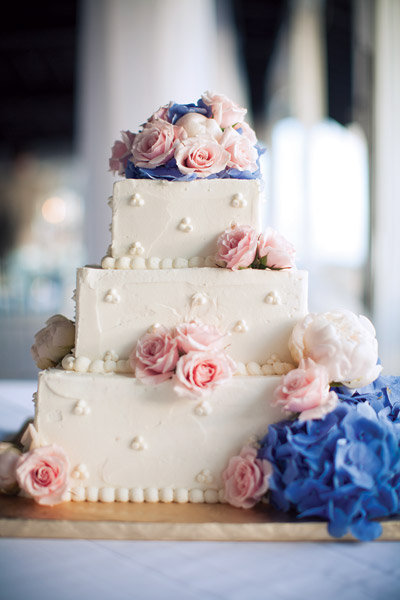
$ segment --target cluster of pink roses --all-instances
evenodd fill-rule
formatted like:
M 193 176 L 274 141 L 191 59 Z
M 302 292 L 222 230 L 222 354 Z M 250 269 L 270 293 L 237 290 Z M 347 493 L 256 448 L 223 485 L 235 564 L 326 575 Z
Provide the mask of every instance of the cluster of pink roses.
M 170 159 L 175 159 L 178 176 L 189 175 L 202 178 L 231 169 L 253 173 L 258 170 L 258 151 L 256 147 L 257 141 L 254 131 L 243 120 L 247 110 L 239 106 L 223 95 L 205 92 L 197 105 L 177 105 L 172 102 L 162 107 L 149 118 L 139 133 L 135 134 L 129 131 L 122 131 L 122 140 L 117 140 L 112 147 L 112 154 L 109 162 L 110 170 L 124 176 L 129 160 L 135 167 L 152 170 L 169 163 Z
M 41 505 L 52 506 L 61 502 L 64 495 L 68 490 L 69 484 L 68 475 L 70 467 L 69 461 L 63 449 L 56 445 L 50 445 L 33 449 L 26 453 L 18 456 L 13 447 L 0 454 L 0 489 L 7 491 L 16 485 Z
M 179 395 L 196 397 L 207 395 L 218 386 L 230 379 L 235 371 L 235 364 L 221 348 L 223 340 L 223 336 L 216 328 L 197 321 L 191 321 L 179 325 L 171 331 L 161 326 L 155 327 L 140 338 L 130 357 L 130 361 L 137 378 L 145 384 L 158 384 L 172 378 L 174 379 L 174 389 Z
M 267 228 L 264 234 L 258 234 L 255 229 L 249 226 L 240 226 L 236 225 L 221 234 L 217 242 L 217 249 L 216 258 L 218 263 L 223 263 L 228 269 L 235 270 L 251 267 L 261 269 L 273 269 L 277 270 L 286 269 L 294 267 L 295 254 L 295 250 L 292 244 L 285 239 L 281 234 L 271 228 Z

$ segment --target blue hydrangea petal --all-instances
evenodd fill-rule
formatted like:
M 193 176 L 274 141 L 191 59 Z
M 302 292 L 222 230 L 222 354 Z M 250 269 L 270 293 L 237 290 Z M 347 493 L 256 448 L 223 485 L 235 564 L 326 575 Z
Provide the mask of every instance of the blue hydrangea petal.
M 382 531 L 382 527 L 379 522 L 371 521 L 367 519 L 359 519 L 351 524 L 350 529 L 352 535 L 361 541 L 365 542 L 372 541 L 376 539 L 381 535 Z
M 348 516 L 345 511 L 339 508 L 334 508 L 331 512 L 330 517 L 328 524 L 328 531 L 330 535 L 336 538 L 340 538 L 344 536 L 347 532 L 350 524 Z
M 183 104 L 174 103 L 169 107 L 167 115 L 167 120 L 173 124 L 175 124 L 180 118 L 186 114 L 191 113 L 199 113 L 209 118 L 211 117 L 211 107 L 207 105 L 200 99 L 197 105 L 193 103 Z

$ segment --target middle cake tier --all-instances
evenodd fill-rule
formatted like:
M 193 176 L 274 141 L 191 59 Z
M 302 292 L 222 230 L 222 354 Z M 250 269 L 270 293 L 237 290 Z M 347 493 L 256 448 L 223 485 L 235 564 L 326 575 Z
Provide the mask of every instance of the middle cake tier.
M 107 355 L 112 361 L 127 360 L 139 338 L 156 323 L 171 328 L 183 322 L 196 319 L 219 328 L 226 336 L 226 350 L 235 361 L 247 364 L 251 362 L 264 366 L 272 357 L 283 362 L 291 362 L 288 346 L 289 336 L 296 322 L 307 314 L 307 272 L 298 270 L 276 271 L 247 269 L 235 272 L 219 268 L 151 270 L 105 270 L 100 268 L 86 267 L 78 270 L 76 297 L 76 325 L 75 356 L 81 366 L 78 370 L 90 370 L 90 364 L 97 360 L 105 360 Z

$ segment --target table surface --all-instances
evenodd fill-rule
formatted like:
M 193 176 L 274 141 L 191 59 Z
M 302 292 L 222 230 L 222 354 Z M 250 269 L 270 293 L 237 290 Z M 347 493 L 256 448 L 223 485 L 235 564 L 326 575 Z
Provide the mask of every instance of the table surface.
M 345 600 L 370 599 L 398 600 L 400 596 L 400 542 L 347 543 L 341 542 L 306 543 L 256 542 L 181 542 L 20 539 L 1 538 L 0 543 L 0 599 L 62 600 L 82 598 L 101 600 L 184 599 L 247 600 L 269 598 L 276 600 L 300 600 L 304 599 Z M 32 395 L 36 388 L 36 381 L 4 381 L 0 382 L 0 439 L 20 428 L 33 413 Z

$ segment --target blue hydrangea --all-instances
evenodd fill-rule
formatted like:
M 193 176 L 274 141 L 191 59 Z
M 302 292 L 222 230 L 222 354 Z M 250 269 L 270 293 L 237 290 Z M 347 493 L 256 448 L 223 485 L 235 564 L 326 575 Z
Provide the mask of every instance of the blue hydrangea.
M 167 120 L 173 124 L 174 124 L 183 116 L 188 113 L 196 112 L 201 114 L 207 117 L 207 118 L 211 118 L 212 114 L 211 107 L 205 104 L 203 100 L 199 98 L 197 104 L 192 103 L 184 104 L 173 103 L 170 107 L 167 114 Z
M 270 461 L 273 466 L 273 473 L 270 479 L 270 501 L 278 510 L 295 511 L 299 518 L 318 517 L 327 520 L 329 533 L 337 538 L 349 531 L 357 538 L 364 541 L 375 539 L 381 534 L 382 527 L 375 519 L 386 517 L 400 512 L 400 377 L 385 378 L 381 377 L 372 386 L 356 392 L 340 388 L 336 389 L 342 402 L 322 420 L 297 421 L 283 421 L 269 427 L 268 433 L 261 441 L 258 456 Z
M 125 173 L 126 178 L 131 179 L 163 179 L 171 181 L 190 181 L 198 178 L 197 173 L 185 174 L 180 172 L 176 164 L 175 158 L 172 158 L 168 163 L 159 166 L 153 169 L 135 166 L 132 161 L 128 161 Z M 246 170 L 242 171 L 232 168 L 227 168 L 221 172 L 212 174 L 204 179 L 256 179 L 261 177 L 259 162 L 259 157 L 257 163 L 258 169 L 253 172 Z M 256 146 L 259 156 L 264 152 L 263 148 Z

